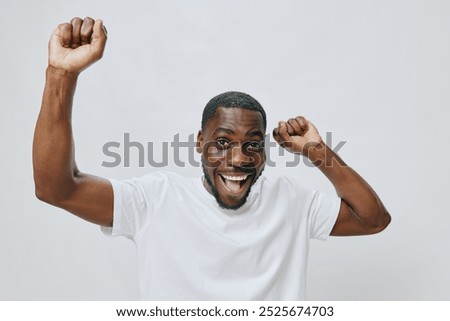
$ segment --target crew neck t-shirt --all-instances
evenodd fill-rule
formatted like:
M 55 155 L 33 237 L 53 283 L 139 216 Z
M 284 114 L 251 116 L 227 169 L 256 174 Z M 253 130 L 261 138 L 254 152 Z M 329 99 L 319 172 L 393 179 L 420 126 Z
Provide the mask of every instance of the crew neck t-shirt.
M 237 210 L 228 210 L 220 207 L 213 196 L 206 191 L 201 178 L 185 178 L 172 172 L 157 172 L 138 178 L 123 181 L 111 180 L 114 194 L 114 216 L 112 228 L 102 227 L 104 233 L 114 236 L 123 235 L 134 241 L 138 252 L 138 270 L 141 300 L 305 300 L 307 262 L 310 239 L 327 239 L 337 218 L 341 201 L 338 196 L 321 193 L 305 187 L 295 180 L 285 177 L 271 179 L 261 176 L 254 184 L 245 204 Z

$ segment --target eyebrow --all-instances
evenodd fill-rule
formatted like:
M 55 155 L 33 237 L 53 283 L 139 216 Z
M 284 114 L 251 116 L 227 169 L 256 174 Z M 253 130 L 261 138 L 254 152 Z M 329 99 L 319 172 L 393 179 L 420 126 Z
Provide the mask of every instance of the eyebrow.
M 234 134 L 234 131 L 230 129 L 219 127 L 215 129 L 214 134 L 221 132 L 224 132 L 228 134 Z
M 236 133 L 232 130 L 228 128 L 219 127 L 215 129 L 214 134 L 216 134 L 222 132 L 232 135 L 233 134 L 235 134 Z M 246 136 L 258 136 L 262 138 L 264 138 L 264 134 L 261 131 L 257 130 L 255 131 L 251 131 L 246 133 Z

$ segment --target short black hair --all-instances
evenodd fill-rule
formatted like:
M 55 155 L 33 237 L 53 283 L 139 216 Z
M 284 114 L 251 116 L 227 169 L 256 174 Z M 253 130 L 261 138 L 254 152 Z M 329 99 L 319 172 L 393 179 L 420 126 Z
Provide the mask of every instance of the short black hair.
M 251 110 L 255 111 L 260 112 L 263 118 L 263 126 L 265 131 L 267 123 L 265 110 L 257 100 L 251 96 L 247 94 L 242 92 L 233 91 L 229 91 L 218 95 L 214 97 L 208 102 L 203 111 L 201 127 L 203 131 L 204 130 L 208 121 L 212 118 L 216 111 L 219 107 L 230 108 L 239 108 Z

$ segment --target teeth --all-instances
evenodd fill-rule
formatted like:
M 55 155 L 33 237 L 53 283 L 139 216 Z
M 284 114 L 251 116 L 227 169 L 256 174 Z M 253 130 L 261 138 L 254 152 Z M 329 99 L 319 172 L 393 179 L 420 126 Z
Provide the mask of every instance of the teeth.
M 241 182 L 242 182 L 247 179 L 250 175 L 250 174 L 241 175 L 239 176 L 235 176 L 225 175 L 221 174 L 221 175 L 224 180 L 225 185 L 228 190 L 232 192 L 237 193 L 241 190 Z
M 239 176 L 234 176 L 222 175 L 226 180 L 235 181 L 242 181 L 246 179 L 249 175 L 249 174 L 245 175 Z

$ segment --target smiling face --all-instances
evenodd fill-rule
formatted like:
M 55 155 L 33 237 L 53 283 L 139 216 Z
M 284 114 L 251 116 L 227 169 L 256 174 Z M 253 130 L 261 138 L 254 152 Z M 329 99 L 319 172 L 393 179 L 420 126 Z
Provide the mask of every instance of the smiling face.
M 202 164 L 205 177 L 205 188 L 214 196 L 221 207 L 229 209 L 237 209 L 244 204 L 252 187 L 264 169 L 265 158 L 264 145 L 264 126 L 263 118 L 260 112 L 236 107 L 232 108 L 219 107 L 206 124 L 203 131 L 199 131 L 197 149 L 202 155 Z

